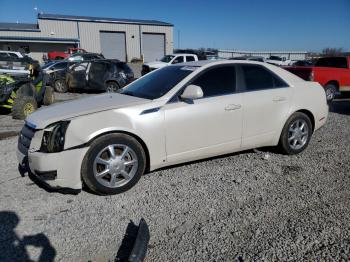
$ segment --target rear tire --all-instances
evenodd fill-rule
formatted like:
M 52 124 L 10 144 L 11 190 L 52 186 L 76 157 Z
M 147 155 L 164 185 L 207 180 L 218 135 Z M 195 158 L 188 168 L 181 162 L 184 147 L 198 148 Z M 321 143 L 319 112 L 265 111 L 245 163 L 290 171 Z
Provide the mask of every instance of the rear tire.
M 63 93 L 67 92 L 68 88 L 66 82 L 62 79 L 59 79 L 55 80 L 54 84 L 54 88 L 56 92 Z
M 312 135 L 312 124 L 310 118 L 305 114 L 300 112 L 296 112 L 288 119 L 283 129 L 280 137 L 279 146 L 283 153 L 290 155 L 297 154 L 303 151 L 308 145 Z
M 326 98 L 328 103 L 331 103 L 334 99 L 336 95 L 337 91 L 337 86 L 333 84 L 328 84 L 325 86 Z
M 90 148 L 86 154 L 82 163 L 81 173 L 84 184 L 92 191 L 100 195 L 110 195 L 122 193 L 128 190 L 134 186 L 145 172 L 146 162 L 146 158 L 144 150 L 140 143 L 134 138 L 125 134 L 109 134 L 98 138 L 92 142 Z
M 107 82 L 106 85 L 106 92 L 116 92 L 120 89 L 119 85 L 115 82 L 111 81 L 113 82 Z
M 34 97 L 30 96 L 18 96 L 14 101 L 12 109 L 12 117 L 15 119 L 19 119 L 24 120 L 25 118 L 36 110 L 38 106 L 36 101 Z
M 43 101 L 43 104 L 47 106 L 53 104 L 55 99 L 54 98 L 54 91 L 52 87 L 48 86 L 47 87 L 46 85 L 45 90 Z

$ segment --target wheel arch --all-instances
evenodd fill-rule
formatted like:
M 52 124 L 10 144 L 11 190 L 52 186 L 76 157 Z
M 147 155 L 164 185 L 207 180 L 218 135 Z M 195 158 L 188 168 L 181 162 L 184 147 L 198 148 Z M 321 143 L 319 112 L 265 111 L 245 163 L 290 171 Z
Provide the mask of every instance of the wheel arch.
M 115 79 L 108 79 L 105 81 L 105 85 L 108 85 L 106 84 L 113 82 L 111 83 L 116 83 L 120 89 L 121 87 L 121 86 L 117 80 Z
M 314 132 L 316 122 L 315 124 L 315 118 L 312 112 L 306 109 L 301 109 L 296 111 L 292 114 L 290 115 L 292 115 L 297 112 L 303 113 L 309 117 L 312 124 L 312 132 Z
M 339 82 L 336 80 L 332 80 L 328 81 L 325 85 L 325 87 L 330 84 L 335 85 L 338 92 L 339 90 Z
M 112 131 L 107 131 L 99 134 L 90 139 L 86 144 L 89 145 L 94 141 L 99 138 L 105 135 L 112 134 L 125 134 L 130 136 L 137 140 L 141 145 L 144 150 L 146 157 L 146 167 L 145 171 L 147 174 L 150 170 L 150 155 L 149 150 L 146 144 L 143 140 L 142 138 L 135 134 L 127 131 L 119 130 L 110 130 Z

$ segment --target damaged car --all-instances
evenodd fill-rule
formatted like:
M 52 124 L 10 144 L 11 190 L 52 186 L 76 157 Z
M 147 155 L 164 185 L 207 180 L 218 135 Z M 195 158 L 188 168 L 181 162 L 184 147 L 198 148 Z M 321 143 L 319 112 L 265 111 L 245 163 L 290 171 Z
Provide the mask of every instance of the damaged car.
M 154 71 L 128 85 L 118 93 L 108 93 L 54 105 L 34 113 L 28 117 L 19 137 L 17 155 L 20 165 L 29 165 L 30 172 L 50 188 L 81 190 L 83 184 L 93 192 L 103 195 L 122 193 L 131 188 L 137 183 L 143 174 L 163 167 L 259 147 L 276 146 L 285 154 L 298 154 L 306 149 L 314 132 L 326 123 L 328 110 L 325 93 L 321 85 L 314 82 L 308 82 L 279 67 L 252 61 L 229 60 L 225 61 L 201 61 L 172 65 Z
M 70 68 L 66 75 L 66 85 L 59 92 L 65 92 L 70 89 L 80 89 L 100 91 L 115 92 L 117 91 L 134 80 L 134 74 L 130 67 L 124 62 L 117 60 L 109 60 L 97 60 L 82 62 L 76 64 Z

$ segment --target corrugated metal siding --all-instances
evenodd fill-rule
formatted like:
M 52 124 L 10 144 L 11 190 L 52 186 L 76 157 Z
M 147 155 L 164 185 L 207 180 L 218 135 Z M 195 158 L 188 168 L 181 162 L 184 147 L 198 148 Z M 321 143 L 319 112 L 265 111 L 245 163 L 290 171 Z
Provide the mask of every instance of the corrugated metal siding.
M 57 38 L 78 38 L 78 36 L 77 23 L 72 21 L 63 21 L 45 20 L 41 20 L 40 18 L 39 23 L 39 29 L 41 29 L 41 32 L 44 36 L 49 37 L 51 36 Z M 52 36 L 51 33 L 55 33 Z
M 101 53 L 100 35 L 100 31 L 124 32 L 126 37 L 126 46 L 127 60 L 129 61 L 134 58 L 141 58 L 141 43 L 140 34 L 145 33 L 161 33 L 165 34 L 165 51 L 167 55 L 173 52 L 173 26 L 144 25 L 130 24 L 102 23 L 52 20 L 38 19 L 38 21 L 40 32 L 8 31 L 0 31 L 0 36 L 36 37 L 55 38 L 73 38 L 77 39 L 80 38 L 80 47 L 92 52 Z
M 286 59 L 295 60 L 305 60 L 307 57 L 307 52 L 301 51 L 300 52 L 296 51 L 245 51 L 225 50 L 219 50 L 218 52 L 218 56 L 222 58 L 227 58 L 245 56 L 260 56 L 266 58 L 270 57 L 271 55 L 276 56 L 285 57 Z
M 60 21 L 42 20 L 38 20 L 39 28 L 42 31 L 38 32 L 13 31 L 0 31 L 0 36 L 13 36 L 34 37 L 39 37 L 66 38 L 78 38 L 78 36 L 76 22 L 66 21 Z

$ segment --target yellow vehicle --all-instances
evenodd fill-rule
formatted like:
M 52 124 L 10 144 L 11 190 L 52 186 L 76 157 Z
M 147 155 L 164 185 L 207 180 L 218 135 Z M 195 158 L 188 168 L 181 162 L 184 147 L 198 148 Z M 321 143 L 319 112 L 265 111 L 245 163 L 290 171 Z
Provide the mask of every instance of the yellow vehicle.
M 51 105 L 54 101 L 54 94 L 53 89 L 45 84 L 46 77 L 41 71 L 39 66 L 30 65 L 30 77 L 25 77 L 17 78 L 7 75 L 0 75 L 0 107 L 7 108 L 11 110 L 13 118 L 18 119 L 24 119 L 30 114 L 36 110 L 39 106 L 44 105 Z

